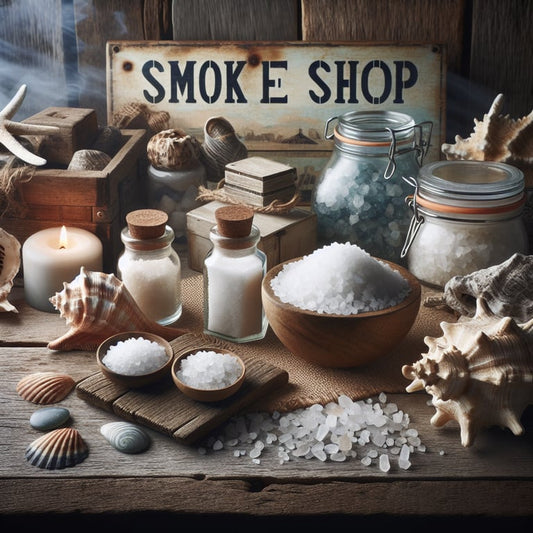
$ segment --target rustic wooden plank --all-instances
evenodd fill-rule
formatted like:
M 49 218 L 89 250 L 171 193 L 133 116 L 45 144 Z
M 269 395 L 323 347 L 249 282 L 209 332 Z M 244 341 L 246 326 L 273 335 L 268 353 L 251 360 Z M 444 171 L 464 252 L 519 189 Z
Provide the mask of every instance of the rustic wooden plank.
M 307 41 L 341 41 L 346 40 L 361 41 L 425 42 L 436 44 L 447 44 L 447 60 L 449 68 L 456 72 L 461 72 L 463 63 L 462 59 L 463 49 L 462 43 L 465 8 L 465 0 L 445 0 L 437 2 L 430 0 L 343 0 L 331 0 L 327 2 L 320 0 L 302 0 L 302 38 Z
M 68 94 L 66 77 L 63 63 L 64 57 L 62 22 L 62 0 L 48 0 L 44 9 L 42 0 L 19 0 L 15 2 L 0 2 L 0 29 L 2 52 L 0 59 L 0 69 L 2 73 L 2 80 L 0 84 L 0 109 L 12 98 L 21 84 L 26 84 L 28 89 L 25 99 L 15 118 L 19 120 L 40 111 L 45 107 L 68 105 Z
M 190 399 L 177 389 L 170 378 L 152 386 L 141 389 L 130 389 L 117 385 L 111 385 L 106 378 L 98 374 L 92 375 L 78 383 L 76 390 L 79 396 L 88 402 L 115 413 L 122 418 L 141 424 L 170 436 L 181 442 L 191 444 L 199 440 L 232 416 L 264 395 L 287 384 L 288 380 L 287 372 L 260 360 L 244 358 L 247 367 L 245 381 L 237 393 L 228 399 L 213 403 L 201 403 Z M 212 338 L 193 334 L 187 334 L 170 342 L 176 356 L 190 349 L 210 349 L 225 348 L 220 342 L 214 342 Z
M 143 19 L 144 31 L 145 39 L 150 40 L 164 40 L 172 38 L 172 4 L 167 0 L 144 0 Z
M 298 2 L 294 0 L 172 0 L 173 40 L 211 40 L 278 41 L 296 40 L 298 36 Z
M 533 70 L 531 66 L 531 50 L 533 43 L 531 28 L 533 21 L 533 3 L 526 0 L 508 0 L 504 2 L 497 0 L 474 0 L 473 4 L 471 41 L 470 80 L 484 89 L 492 91 L 492 96 L 502 92 L 505 96 L 505 113 L 509 113 L 511 117 L 518 118 L 530 113 L 533 108 Z M 483 115 L 475 115 L 480 119 Z
M 54 478 L 33 480 L 13 479 L 0 481 L 0 496 L 5 512 L 16 513 L 48 513 L 52 510 L 62 513 L 75 513 L 84 519 L 85 513 L 103 513 L 155 511 L 180 514 L 170 518 L 175 521 L 163 522 L 158 515 L 158 525 L 166 524 L 172 527 L 193 513 L 206 517 L 219 512 L 225 522 L 244 517 L 253 518 L 255 526 L 257 517 L 280 517 L 283 529 L 287 524 L 302 525 L 302 517 L 312 517 L 315 524 L 331 527 L 342 517 L 351 519 L 345 525 L 352 525 L 356 516 L 358 527 L 360 518 L 373 517 L 376 521 L 368 522 L 368 532 L 388 516 L 392 522 L 387 522 L 392 531 L 400 524 L 407 524 L 400 518 L 423 517 L 422 528 L 438 518 L 447 525 L 446 516 L 454 516 L 462 532 L 466 517 L 477 517 L 473 524 L 477 527 L 491 517 L 491 527 L 495 523 L 505 526 L 513 523 L 512 517 L 531 517 L 533 510 L 531 495 L 533 481 L 495 483 L 492 479 L 466 482 L 421 480 L 379 481 L 369 483 L 337 480 L 299 483 L 295 478 L 280 484 L 274 480 L 261 485 L 247 480 L 231 479 L 197 479 L 193 477 L 160 477 L 148 476 L 144 478 L 130 478 L 96 477 L 89 480 Z M 145 516 L 135 515 L 148 526 L 153 525 L 154 515 Z M 505 522 L 494 522 L 494 517 L 506 517 Z M 131 520 L 132 516 L 125 515 L 121 520 Z M 195 517 L 194 527 L 202 523 Z M 296 523 L 291 521 L 292 516 L 298 519 Z
M 106 41 L 113 39 L 122 38 L 136 40 L 145 38 L 143 23 L 143 0 L 111 0 L 104 2 L 87 2 L 83 0 L 74 0 L 74 19 L 77 42 L 84 44 L 78 47 L 78 76 L 80 87 L 79 106 L 95 109 L 97 114 L 99 124 L 105 124 L 107 119 L 106 104 Z

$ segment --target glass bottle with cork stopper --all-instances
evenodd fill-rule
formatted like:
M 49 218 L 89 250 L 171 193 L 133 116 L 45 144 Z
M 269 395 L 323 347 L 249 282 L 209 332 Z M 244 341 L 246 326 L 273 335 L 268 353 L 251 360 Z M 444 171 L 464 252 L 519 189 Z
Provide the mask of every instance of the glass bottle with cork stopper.
M 168 215 L 162 211 L 151 209 L 141 209 L 129 213 L 126 217 L 127 226 L 121 231 L 121 239 L 125 247 L 124 251 L 118 259 L 117 274 L 140 308 L 148 317 L 163 325 L 173 323 L 181 316 L 182 310 L 181 285 L 181 263 L 178 255 L 172 246 L 174 239 L 174 231 L 168 224 Z
M 261 300 L 261 284 L 266 271 L 266 255 L 256 247 L 260 238 L 260 231 L 253 223 L 253 209 L 239 205 L 229 205 L 217 209 L 215 213 L 216 225 L 210 230 L 210 239 L 214 245 L 204 260 L 204 332 L 234 342 L 240 343 L 262 339 L 266 335 L 267 323 Z

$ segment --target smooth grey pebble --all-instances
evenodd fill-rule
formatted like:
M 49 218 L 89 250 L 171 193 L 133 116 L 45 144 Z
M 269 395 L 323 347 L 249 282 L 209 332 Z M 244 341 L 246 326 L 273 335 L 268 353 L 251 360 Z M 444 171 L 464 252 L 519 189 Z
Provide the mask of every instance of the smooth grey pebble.
M 30 418 L 30 425 L 35 429 L 42 431 L 47 431 L 61 427 L 69 420 L 70 416 L 69 410 L 65 408 L 52 406 L 53 407 L 45 407 L 38 410 L 33 413 Z

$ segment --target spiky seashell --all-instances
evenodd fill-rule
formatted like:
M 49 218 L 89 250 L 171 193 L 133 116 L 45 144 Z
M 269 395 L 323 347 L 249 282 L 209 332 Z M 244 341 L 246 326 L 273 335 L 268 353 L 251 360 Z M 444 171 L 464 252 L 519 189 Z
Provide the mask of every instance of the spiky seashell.
M 525 255 L 516 253 L 503 263 L 479 270 L 464 276 L 455 276 L 446 283 L 443 293 L 443 300 L 451 309 L 464 316 L 474 316 L 476 309 L 476 301 L 481 298 L 492 314 L 501 317 L 510 317 L 518 321 L 524 322 L 533 316 L 533 255 Z
M 67 374 L 54 372 L 36 372 L 28 375 L 22 378 L 17 385 L 16 390 L 20 397 L 30 402 L 43 405 L 56 403 L 64 399 L 71 392 L 75 385 L 74 379 Z
M 463 317 L 454 323 L 441 322 L 443 334 L 440 338 L 427 337 L 423 340 L 430 349 L 417 362 L 401 367 L 404 377 L 413 380 L 406 390 L 410 392 L 424 389 L 433 397 L 432 402 L 436 411 L 430 422 L 438 428 L 451 420 L 456 420 L 460 427 L 462 446 L 471 446 L 481 428 L 496 426 L 509 428 L 515 436 L 522 434 L 524 429 L 520 422 L 524 409 L 533 402 L 533 319 L 521 325 L 509 317 L 496 317 L 489 313 L 482 300 L 478 299 L 476 313 L 473 318 Z
M 193 137 L 186 134 L 183 130 L 177 129 L 169 129 L 160 132 L 151 137 L 147 145 L 147 157 L 152 166 L 159 169 L 168 170 L 183 170 L 198 165 L 198 159 L 200 155 L 200 143 Z
M 151 444 L 151 440 L 148 434 L 141 428 L 134 424 L 126 422 L 112 422 L 102 425 L 99 431 L 102 435 L 111 446 L 122 453 L 131 454 L 136 454 L 141 453 L 147 450 Z
M 19 241 L 12 235 L 0 227 L 0 312 L 19 312 L 7 299 L 13 286 L 13 282 L 20 268 L 21 261 L 20 256 L 20 251 L 21 247 Z
M 134 299 L 121 280 L 112 274 L 88 271 L 82 266 L 79 273 L 70 283 L 64 282 L 64 289 L 51 297 L 50 301 L 59 312 L 70 328 L 68 332 L 48 344 L 48 349 L 61 351 L 76 350 L 94 350 L 107 338 L 117 333 L 132 331 L 141 331 L 153 333 L 169 340 L 176 338 L 185 333 L 185 330 L 167 326 L 163 326 L 146 316 L 136 303 Z
M 94 170 L 99 171 L 104 169 L 108 165 L 111 160 L 110 156 L 104 152 L 98 150 L 86 149 L 75 151 L 68 166 L 67 170 Z
M 224 178 L 226 164 L 243 159 L 248 158 L 248 152 L 246 146 L 241 142 L 229 121 L 222 117 L 211 117 L 206 122 L 204 128 L 204 141 L 201 147 L 201 159 L 205 166 L 208 180 L 217 182 Z
M 91 149 L 103 152 L 107 154 L 112 158 L 122 146 L 123 142 L 123 138 L 121 130 L 113 126 L 106 126 L 99 129 L 98 135 L 91 148 Z
M 61 469 L 74 466 L 84 461 L 87 457 L 89 453 L 88 447 L 77 429 L 71 428 L 61 428 L 49 432 L 34 440 L 26 449 L 25 456 L 29 463 L 40 468 L 51 470 Z
M 502 162 L 515 166 L 523 171 L 525 178 L 533 177 L 533 111 L 519 119 L 512 119 L 507 115 L 501 115 L 504 99 L 503 94 L 499 94 L 493 102 L 488 112 L 484 115 L 482 120 L 474 119 L 474 129 L 469 138 L 464 139 L 459 136 L 455 136 L 455 144 L 442 143 L 441 150 L 448 160 L 469 160 Z

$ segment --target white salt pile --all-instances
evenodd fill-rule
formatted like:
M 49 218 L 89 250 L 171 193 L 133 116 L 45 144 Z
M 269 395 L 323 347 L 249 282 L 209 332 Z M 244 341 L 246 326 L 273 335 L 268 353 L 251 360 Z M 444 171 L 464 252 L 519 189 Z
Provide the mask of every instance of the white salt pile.
M 213 351 L 205 350 L 201 350 L 183 359 L 177 374 L 178 379 L 187 385 L 198 389 L 211 390 L 219 389 L 227 387 L 236 382 L 242 373 L 242 368 L 237 358 L 227 353 L 220 353 Z
M 387 403 L 387 396 L 382 392 L 375 403 L 372 399 L 355 401 L 344 395 L 340 395 L 337 402 L 330 402 L 324 406 L 317 404 L 287 413 L 250 413 L 233 418 L 223 427 L 222 432 L 211 435 L 199 449 L 200 454 L 232 448 L 234 457 L 248 456 L 254 464 L 260 464 L 262 455 L 271 452 L 275 453 L 280 464 L 293 460 L 307 459 L 312 460 L 342 462 L 358 458 L 362 465 L 368 467 L 375 465 L 384 473 L 394 468 L 409 469 L 411 465 L 411 457 L 415 452 L 424 453 L 426 448 L 419 437 L 416 429 L 410 427 L 410 415 L 398 409 L 396 403 Z
M 155 342 L 141 337 L 136 338 L 129 338 L 124 341 L 120 341 L 110 347 L 102 359 L 102 363 L 108 368 L 113 371 L 123 375 L 143 375 L 154 371 L 162 367 L 168 360 L 164 347 Z
M 319 249 L 297 261 L 287 264 L 270 283 L 274 292 L 282 302 L 289 303 L 299 308 L 328 314 L 345 315 L 378 310 L 396 305 L 405 299 L 409 291 L 409 285 L 401 275 L 387 264 L 377 260 L 356 245 L 348 243 L 334 243 Z

